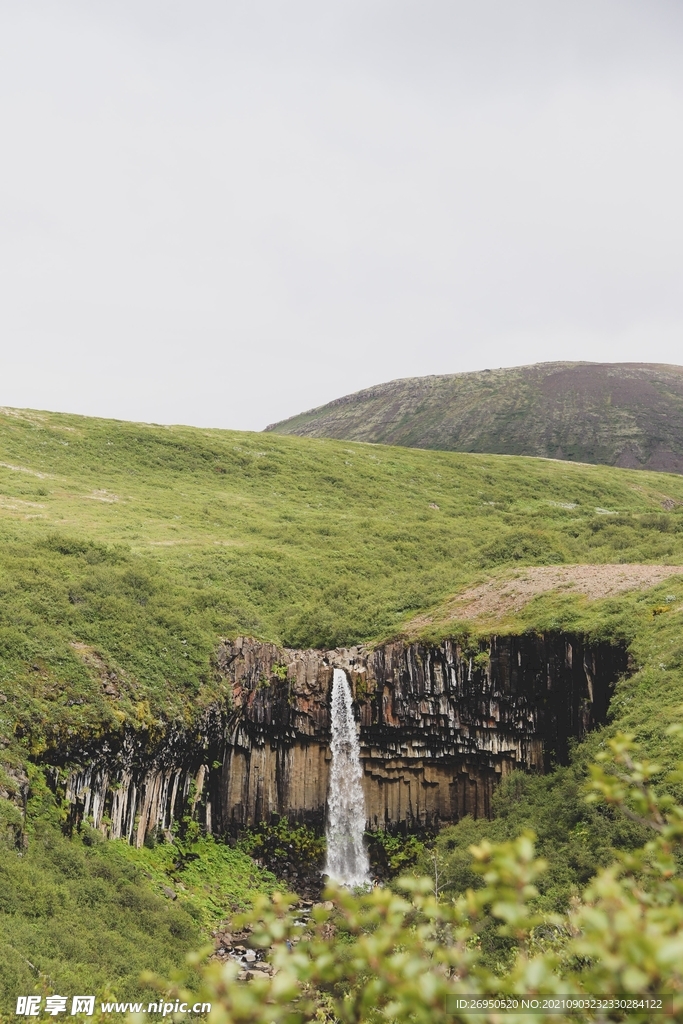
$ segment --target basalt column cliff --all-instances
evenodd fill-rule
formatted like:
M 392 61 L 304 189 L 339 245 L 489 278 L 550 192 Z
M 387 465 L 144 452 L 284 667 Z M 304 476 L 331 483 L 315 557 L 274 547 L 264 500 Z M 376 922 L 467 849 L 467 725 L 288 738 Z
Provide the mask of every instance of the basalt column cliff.
M 344 669 L 350 681 L 359 728 L 368 821 L 374 828 L 403 822 L 409 827 L 453 821 L 464 815 L 488 816 L 494 787 L 501 776 L 515 768 L 541 772 L 567 759 L 569 740 L 604 722 L 614 682 L 627 671 L 628 656 L 624 644 L 588 643 L 578 636 L 552 634 L 494 637 L 473 652 L 448 639 L 438 646 L 392 642 L 370 650 L 361 647 L 328 651 L 284 649 L 246 639 L 222 643 L 217 656 L 229 693 L 225 706 L 209 708 L 194 731 L 174 731 L 153 745 L 131 734 L 110 744 L 70 777 L 65 791 L 76 818 L 89 816 L 94 826 L 140 844 L 152 829 L 165 830 L 184 813 L 192 812 L 214 833 L 223 834 L 278 814 L 318 824 L 324 819 L 328 780 L 331 688 L 334 667 Z

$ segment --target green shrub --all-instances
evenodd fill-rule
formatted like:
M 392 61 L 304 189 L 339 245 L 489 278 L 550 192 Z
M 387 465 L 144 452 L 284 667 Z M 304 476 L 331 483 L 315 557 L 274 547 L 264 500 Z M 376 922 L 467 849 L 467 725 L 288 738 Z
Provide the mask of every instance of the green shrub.
M 301 823 L 291 823 L 283 816 L 272 823 L 261 823 L 255 828 L 244 830 L 239 839 L 238 847 L 254 858 L 261 864 L 277 874 L 293 868 L 298 873 L 308 874 L 322 870 L 326 848 L 325 839 L 313 829 Z
M 371 869 L 374 874 L 383 879 L 391 879 L 401 874 L 416 864 L 419 858 L 425 854 L 426 847 L 423 841 L 415 835 L 407 834 L 395 834 L 385 830 L 375 830 L 365 834 Z

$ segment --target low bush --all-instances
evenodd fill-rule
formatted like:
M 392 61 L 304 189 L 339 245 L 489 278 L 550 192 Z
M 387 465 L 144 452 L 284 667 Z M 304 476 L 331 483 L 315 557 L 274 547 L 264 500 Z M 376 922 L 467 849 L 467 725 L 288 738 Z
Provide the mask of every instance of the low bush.
M 321 872 L 324 864 L 326 846 L 324 837 L 308 826 L 301 823 L 290 823 L 284 816 L 271 823 L 261 823 L 257 827 L 245 830 L 240 837 L 238 847 L 253 858 L 262 866 L 279 875 L 295 873 L 302 876 Z

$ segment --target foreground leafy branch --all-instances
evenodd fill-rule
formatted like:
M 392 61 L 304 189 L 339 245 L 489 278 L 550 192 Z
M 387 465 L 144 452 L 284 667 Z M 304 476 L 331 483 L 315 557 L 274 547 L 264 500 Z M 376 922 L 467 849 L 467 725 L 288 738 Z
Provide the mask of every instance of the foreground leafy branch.
M 457 1002 L 463 996 L 517 999 L 568 996 L 602 999 L 630 994 L 637 1002 L 626 1018 L 619 1008 L 567 1015 L 519 1013 L 515 1021 L 610 1020 L 683 1020 L 683 881 L 680 868 L 683 808 L 653 786 L 661 770 L 638 756 L 631 736 L 618 735 L 592 770 L 589 800 L 600 801 L 652 828 L 653 839 L 600 872 L 566 915 L 535 912 L 536 882 L 547 866 L 536 857 L 531 832 L 505 844 L 484 843 L 471 848 L 475 869 L 484 883 L 449 902 L 435 898 L 432 879 L 402 879 L 399 893 L 387 888 L 359 894 L 329 888 L 333 909 L 315 908 L 308 923 L 296 924 L 292 900 L 282 896 L 262 901 L 250 917 L 253 943 L 268 948 L 276 973 L 238 982 L 236 964 L 204 966 L 202 998 L 212 1003 L 211 1024 L 293 1024 L 305 1021 L 352 1023 L 438 1024 L 455 1021 L 498 1021 L 505 1018 L 496 1009 L 473 1015 Z M 493 921 L 512 947 L 509 969 L 496 974 L 485 966 L 479 936 Z M 673 1005 L 655 1017 L 637 1001 L 663 992 L 673 996 Z

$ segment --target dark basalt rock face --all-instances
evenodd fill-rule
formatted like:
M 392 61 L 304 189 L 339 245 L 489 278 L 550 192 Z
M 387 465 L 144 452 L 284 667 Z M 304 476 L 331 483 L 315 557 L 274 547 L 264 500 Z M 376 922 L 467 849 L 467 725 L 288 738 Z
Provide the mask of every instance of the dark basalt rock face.
M 629 668 L 625 644 L 588 643 L 580 637 L 558 634 L 494 637 L 476 650 L 465 650 L 453 639 L 434 645 L 396 641 L 370 649 L 360 647 L 328 651 L 284 649 L 246 639 L 222 643 L 217 659 L 226 681 L 226 705 L 209 708 L 191 731 L 171 728 L 161 740 L 130 733 L 82 759 L 92 762 L 69 776 L 65 790 L 75 820 L 85 817 L 112 837 L 124 836 L 139 845 L 151 830 L 165 831 L 185 813 L 196 814 L 210 833 L 225 834 L 280 814 L 319 825 L 325 818 L 329 754 L 329 708 L 333 668 L 344 668 L 351 682 L 359 727 L 368 823 L 375 828 L 403 824 L 411 829 L 457 820 L 464 815 L 487 816 L 497 780 L 514 768 L 542 772 L 567 761 L 569 740 L 604 722 L 614 684 Z

